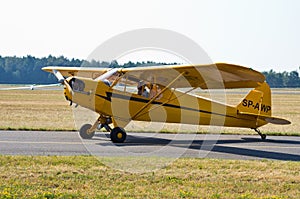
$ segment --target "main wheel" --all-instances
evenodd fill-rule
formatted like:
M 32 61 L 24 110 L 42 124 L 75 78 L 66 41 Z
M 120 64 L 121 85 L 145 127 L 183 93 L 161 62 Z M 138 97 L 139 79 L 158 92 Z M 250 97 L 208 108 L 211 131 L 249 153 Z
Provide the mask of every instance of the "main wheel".
M 126 134 L 125 130 L 119 127 L 114 127 L 116 128 L 113 128 L 110 134 L 111 140 L 112 142 L 117 143 L 122 143 L 124 142 L 126 138 Z
M 90 132 L 87 131 L 93 126 L 90 124 L 85 124 L 80 128 L 79 133 L 81 137 L 81 138 L 86 139 L 90 139 L 94 136 L 95 132 L 96 131 Z

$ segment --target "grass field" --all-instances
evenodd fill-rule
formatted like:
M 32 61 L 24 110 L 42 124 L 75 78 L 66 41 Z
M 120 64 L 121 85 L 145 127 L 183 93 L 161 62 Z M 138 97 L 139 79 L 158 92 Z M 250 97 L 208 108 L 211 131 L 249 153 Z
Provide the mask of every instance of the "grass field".
M 117 171 L 101 163 L 107 161 L 118 161 L 118 157 L 97 159 L 91 156 L 74 156 L 70 157 L 54 156 L 0 156 L 0 199 L 15 198 L 150 198 L 231 198 L 248 199 L 257 198 L 268 199 L 291 198 L 300 198 L 300 162 L 278 161 L 222 160 L 181 158 L 159 170 L 150 173 L 136 174 Z M 0 129 L 45 130 L 75 130 L 74 118 L 72 109 L 65 100 L 61 91 L 0 91 Z M 273 114 L 291 120 L 292 124 L 288 126 L 268 125 L 260 129 L 267 133 L 275 134 L 300 135 L 300 104 L 299 106 L 300 96 L 291 90 L 283 94 L 276 90 L 273 96 Z M 239 92 L 225 95 L 229 104 L 237 104 L 244 95 Z M 240 133 L 253 134 L 254 132 L 246 129 L 226 128 L 222 133 Z M 145 130 L 145 123 L 130 123 L 129 130 Z M 171 132 L 176 131 L 176 127 L 167 124 L 162 131 Z M 207 132 L 205 127 L 201 127 L 199 132 Z M 148 156 L 146 161 L 152 161 Z
M 0 129 L 12 129 L 35 130 L 76 130 L 80 125 L 75 126 L 75 124 L 72 109 L 64 98 L 62 91 L 30 90 L 17 90 L 13 91 L 0 91 L 0 108 L 1 112 L 0 119 Z M 300 90 L 290 90 L 285 89 L 281 90 L 275 90 L 273 93 L 273 115 L 291 120 L 291 125 L 284 126 L 269 124 L 261 128 L 262 131 L 268 134 L 281 135 L 300 135 L 300 113 Z M 127 131 L 156 131 L 157 126 L 162 126 L 160 125 L 148 125 L 148 123 L 140 122 L 132 122 L 127 126 Z M 241 99 L 246 95 L 239 90 L 236 92 L 231 92 L 225 96 L 227 103 L 234 105 L 238 104 Z M 229 128 L 225 128 L 220 132 L 223 133 L 255 134 L 254 130 L 247 129 Z M 166 124 L 160 128 L 162 132 L 175 132 L 179 129 L 178 125 L 170 124 Z M 208 128 L 204 126 L 199 126 L 197 131 L 204 133 L 208 131 Z M 93 114 L 88 120 L 91 124 L 96 120 L 97 116 Z M 210 94 L 205 93 L 201 95 L 208 96 Z M 182 129 L 190 129 L 188 126 Z
M 72 109 L 68 106 L 68 102 L 64 98 L 63 91 L 30 90 L 16 90 L 12 91 L 0 91 L 0 108 L 1 112 L 0 121 L 0 129 L 13 129 L 36 130 L 75 130 Z
M 259 198 L 271 199 L 286 198 L 300 198 L 300 179 L 299 162 L 267 161 L 212 160 L 204 159 L 178 159 L 173 164 L 155 172 L 140 174 L 125 173 L 108 168 L 95 158 L 90 156 L 62 157 L 44 157 L 0 156 L 0 198 L 126 198 L 231 198 L 238 198 L 242 199 Z

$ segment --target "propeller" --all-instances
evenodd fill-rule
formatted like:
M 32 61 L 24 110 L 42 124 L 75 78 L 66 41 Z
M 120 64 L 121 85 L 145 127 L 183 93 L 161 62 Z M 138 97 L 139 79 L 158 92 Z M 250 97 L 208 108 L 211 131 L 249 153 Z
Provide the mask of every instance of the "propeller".
M 54 75 L 55 75 L 58 80 L 59 83 L 65 85 L 68 89 L 69 90 L 73 92 L 72 89 L 69 84 L 60 72 L 54 69 L 52 70 Z
M 1 90 L 33 90 L 37 88 L 50 87 L 54 86 L 58 86 L 62 84 L 66 86 L 67 87 L 69 91 L 73 92 L 70 86 L 63 76 L 60 72 L 54 69 L 53 68 L 53 73 L 56 77 L 58 79 L 58 83 L 56 84 L 37 85 L 34 84 L 26 86 L 18 87 L 1 88 L 0 89 Z
M 67 80 L 66 80 L 60 72 L 54 69 L 52 71 L 54 75 L 55 75 L 58 80 L 59 83 L 64 85 L 65 87 L 68 91 L 73 97 L 73 91 Z M 72 99 L 69 99 L 69 96 L 68 98 L 66 94 L 67 101 L 68 99 L 70 102 L 70 107 L 72 104 Z
M 54 75 L 55 75 L 58 80 L 59 83 L 64 84 L 65 84 L 65 79 L 62 74 L 58 71 L 54 69 L 52 70 Z
M 0 88 L 0 90 L 6 91 L 7 90 L 34 90 L 38 88 L 53 87 L 59 86 L 62 84 L 54 84 L 38 85 L 32 84 L 32 85 L 17 87 L 13 87 L 15 86 L 4 88 Z

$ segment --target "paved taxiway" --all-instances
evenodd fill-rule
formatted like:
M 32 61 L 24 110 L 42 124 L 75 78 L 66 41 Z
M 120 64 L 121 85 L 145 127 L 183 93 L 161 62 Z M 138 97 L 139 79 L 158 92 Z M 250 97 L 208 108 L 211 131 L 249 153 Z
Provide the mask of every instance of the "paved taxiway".
M 300 137 L 288 136 L 268 136 L 266 140 L 262 141 L 258 135 L 229 135 L 195 134 L 177 134 L 143 133 L 128 133 L 126 142 L 121 144 L 112 144 L 106 133 L 97 133 L 92 140 L 81 140 L 77 132 L 30 131 L 0 131 L 0 154 L 19 155 L 85 155 L 114 156 L 153 156 L 176 157 L 201 157 L 231 159 L 264 159 L 287 160 L 300 161 Z

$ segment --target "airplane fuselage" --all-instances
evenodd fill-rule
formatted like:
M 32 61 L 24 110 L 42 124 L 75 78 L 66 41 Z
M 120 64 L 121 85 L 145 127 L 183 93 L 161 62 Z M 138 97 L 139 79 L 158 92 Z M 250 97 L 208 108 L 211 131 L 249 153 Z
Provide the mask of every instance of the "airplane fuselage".
M 87 108 L 101 114 L 113 117 L 118 126 L 125 127 L 131 120 L 160 122 L 169 123 L 179 123 L 199 125 L 203 125 L 226 126 L 235 127 L 256 128 L 267 123 L 254 116 L 246 116 L 238 114 L 237 107 L 228 105 L 202 97 L 188 94 L 177 90 L 169 89 L 169 88 L 164 91 L 159 98 L 153 99 L 144 97 L 134 93 L 121 91 L 113 88 L 100 81 L 97 82 L 86 78 L 80 78 L 84 85 L 84 87 L 73 88 L 73 93 L 72 97 L 68 90 L 65 90 L 65 94 L 69 99 L 83 107 Z

